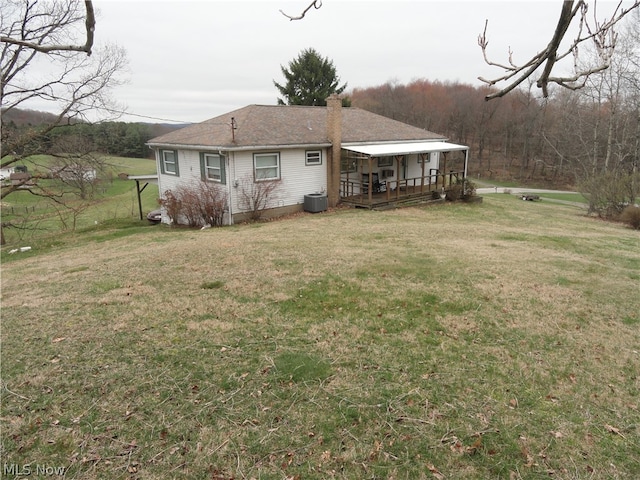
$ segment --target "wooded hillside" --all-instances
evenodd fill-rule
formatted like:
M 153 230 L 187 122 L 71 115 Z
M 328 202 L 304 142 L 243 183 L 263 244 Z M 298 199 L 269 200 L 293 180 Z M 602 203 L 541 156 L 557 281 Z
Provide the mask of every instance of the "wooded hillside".
M 594 172 L 616 170 L 630 171 L 637 168 L 639 159 L 640 117 L 640 94 L 637 88 L 614 85 L 605 74 L 597 84 L 592 84 L 579 91 L 560 90 L 548 99 L 541 99 L 533 89 L 514 91 L 505 97 L 487 101 L 483 98 L 491 91 L 487 88 L 452 82 L 442 82 L 419 79 L 405 85 L 391 82 L 375 87 L 353 90 L 352 105 L 445 135 L 453 142 L 471 145 L 470 171 L 475 176 L 494 178 L 501 177 L 541 181 L 557 184 L 573 184 Z
M 151 151 L 145 144 L 149 139 L 186 126 L 182 124 L 166 124 L 134 122 L 104 122 L 92 124 L 70 120 L 66 125 L 61 125 L 42 137 L 36 137 L 40 145 L 37 151 L 44 154 L 56 149 L 71 138 L 82 138 L 83 142 L 89 143 L 89 149 L 116 156 L 139 158 L 149 158 L 153 156 Z M 21 109 L 14 109 L 2 114 L 3 138 L 15 132 L 26 132 L 57 121 L 57 116 L 47 112 Z

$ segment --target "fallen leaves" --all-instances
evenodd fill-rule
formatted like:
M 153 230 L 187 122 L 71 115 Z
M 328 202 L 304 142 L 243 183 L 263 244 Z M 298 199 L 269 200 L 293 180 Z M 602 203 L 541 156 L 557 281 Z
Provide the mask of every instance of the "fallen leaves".
M 458 454 L 463 455 L 465 454 L 470 455 L 474 455 L 483 448 L 482 439 L 482 434 L 476 434 L 477 436 L 476 440 L 470 445 L 465 446 L 462 441 L 455 436 L 448 437 L 441 440 L 444 443 L 449 443 L 449 447 L 452 452 Z
M 433 464 L 429 464 L 428 463 L 427 468 L 437 480 L 443 480 L 445 477 Z
M 604 427 L 608 432 L 618 435 L 623 438 L 626 439 L 626 437 L 621 433 L 620 429 L 615 427 L 608 424 L 605 424 Z

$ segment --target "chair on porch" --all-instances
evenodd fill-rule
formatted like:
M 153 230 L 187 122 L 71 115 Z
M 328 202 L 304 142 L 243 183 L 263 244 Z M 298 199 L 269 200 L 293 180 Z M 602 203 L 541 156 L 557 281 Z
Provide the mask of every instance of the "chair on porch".
M 372 180 L 372 193 L 381 193 L 386 191 L 386 181 L 379 182 L 379 176 L 378 172 L 374 172 L 371 174 Z M 369 173 L 362 173 L 362 194 L 368 193 L 369 189 Z

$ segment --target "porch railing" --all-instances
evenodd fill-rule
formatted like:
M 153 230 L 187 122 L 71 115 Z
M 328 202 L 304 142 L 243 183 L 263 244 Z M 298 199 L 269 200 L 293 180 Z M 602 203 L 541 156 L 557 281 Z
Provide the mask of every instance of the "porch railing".
M 463 171 L 451 171 L 447 173 L 433 173 L 428 176 L 394 180 L 383 180 L 372 186 L 365 182 L 347 179 L 341 179 L 340 195 L 343 200 L 362 205 L 375 205 L 424 196 L 431 196 L 436 191 L 446 190 L 448 186 L 465 177 Z

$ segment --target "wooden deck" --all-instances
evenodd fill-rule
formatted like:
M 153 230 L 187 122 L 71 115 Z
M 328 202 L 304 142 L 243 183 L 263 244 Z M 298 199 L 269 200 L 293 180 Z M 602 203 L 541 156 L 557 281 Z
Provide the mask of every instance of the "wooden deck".
M 370 189 L 368 185 L 361 182 L 346 180 L 341 180 L 341 203 L 361 208 L 379 208 L 390 206 L 422 202 L 441 201 L 441 193 L 446 190 L 448 186 L 463 178 L 463 172 L 451 172 L 449 173 L 409 179 L 381 182 Z

